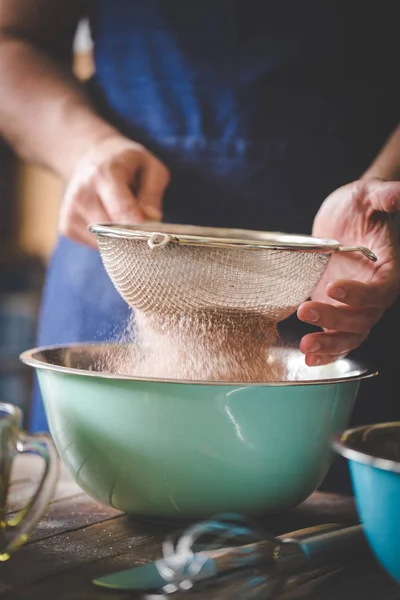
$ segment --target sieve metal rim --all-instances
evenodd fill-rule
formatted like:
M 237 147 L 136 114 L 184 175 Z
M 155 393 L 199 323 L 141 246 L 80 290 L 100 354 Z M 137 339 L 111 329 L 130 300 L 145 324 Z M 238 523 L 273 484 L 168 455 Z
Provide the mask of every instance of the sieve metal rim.
M 87 229 L 96 235 L 122 239 L 131 239 L 139 241 L 147 241 L 149 248 L 162 247 L 170 243 L 203 247 L 229 248 L 233 249 L 238 248 L 254 250 L 275 250 L 303 252 L 324 253 L 330 255 L 335 252 L 359 252 L 372 262 L 376 262 L 378 258 L 370 249 L 363 246 L 342 246 L 337 240 L 321 239 L 305 235 L 289 234 L 278 232 L 266 232 L 254 230 L 247 230 L 211 228 L 165 223 L 148 223 L 141 225 L 125 225 L 109 223 L 105 224 L 90 225 Z M 225 237 L 227 233 L 244 235 L 251 239 L 235 237 Z M 183 230 L 180 234 L 177 229 Z M 171 229 L 175 228 L 175 234 Z M 156 242 L 157 238 L 161 239 Z
M 156 235 L 162 239 L 167 238 L 166 242 L 154 245 L 164 245 L 169 242 L 184 245 L 232 248 L 240 247 L 246 249 L 299 251 L 331 254 L 336 251 L 360 251 L 373 260 L 371 251 L 362 247 L 344 248 L 337 240 L 321 239 L 306 235 L 289 234 L 278 232 L 269 232 L 254 230 L 230 229 L 190 226 L 173 224 L 150 223 L 148 222 L 142 225 L 130 225 L 110 223 L 89 225 L 88 230 L 98 236 L 127 239 L 150 242 Z

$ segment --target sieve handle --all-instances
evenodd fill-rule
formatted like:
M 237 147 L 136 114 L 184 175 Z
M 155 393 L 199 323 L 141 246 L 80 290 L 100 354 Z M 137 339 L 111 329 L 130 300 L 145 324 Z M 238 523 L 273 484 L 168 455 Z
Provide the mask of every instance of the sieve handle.
M 378 260 L 376 255 L 369 249 L 365 247 L 361 246 L 350 246 L 352 247 L 339 246 L 336 251 L 343 252 L 361 252 L 365 257 L 374 262 Z
M 169 234 L 159 233 L 153 233 L 148 240 L 148 245 L 151 250 L 158 248 L 163 247 L 168 244 L 171 240 L 172 238 Z

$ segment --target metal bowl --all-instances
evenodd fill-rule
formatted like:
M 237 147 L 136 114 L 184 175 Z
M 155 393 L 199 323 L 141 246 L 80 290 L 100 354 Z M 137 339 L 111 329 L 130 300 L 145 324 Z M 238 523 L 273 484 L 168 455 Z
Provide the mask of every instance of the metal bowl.
M 383 568 L 400 584 L 400 422 L 396 422 L 360 427 L 345 431 L 340 435 L 335 435 L 333 444 L 336 451 L 348 459 L 349 465 L 358 511 L 371 547 Z
M 284 350 L 285 360 L 291 360 L 293 377 L 289 380 L 257 384 L 214 382 L 185 382 L 169 380 L 142 379 L 116 373 L 106 367 L 110 346 L 92 344 L 30 350 L 22 355 L 22 361 L 36 369 L 51 433 L 63 461 L 79 485 L 91 496 L 104 503 L 126 512 L 144 516 L 195 518 L 230 511 L 255 514 L 295 505 L 306 499 L 323 480 L 334 456 L 330 441 L 332 434 L 347 427 L 361 380 L 376 374 L 359 364 L 345 358 L 325 367 L 305 367 L 303 355 L 297 350 Z

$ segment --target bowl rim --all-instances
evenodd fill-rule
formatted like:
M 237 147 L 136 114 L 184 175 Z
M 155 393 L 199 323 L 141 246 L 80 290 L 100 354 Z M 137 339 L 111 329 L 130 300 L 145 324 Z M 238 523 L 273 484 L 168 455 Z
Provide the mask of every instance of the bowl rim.
M 345 430 L 341 433 L 337 433 L 332 436 L 332 445 L 336 452 L 351 461 L 370 466 L 375 468 L 400 474 L 400 461 L 397 461 L 376 456 L 359 449 L 358 445 L 352 443 L 352 438 L 357 434 L 370 432 L 375 429 L 400 428 L 400 421 L 394 421 L 392 422 L 386 422 L 360 426 Z
M 347 358 L 340 358 L 339 360 L 353 366 L 353 374 L 345 375 L 341 377 L 304 380 L 271 381 L 265 382 L 207 381 L 142 377 L 123 374 L 117 374 L 105 371 L 92 371 L 59 365 L 46 362 L 39 359 L 38 355 L 51 352 L 62 351 L 71 348 L 76 350 L 88 348 L 115 346 L 115 343 L 99 343 L 88 342 L 84 343 L 72 343 L 61 345 L 52 345 L 33 348 L 21 353 L 19 357 L 22 363 L 35 369 L 59 372 L 59 373 L 119 381 L 133 381 L 151 383 L 159 383 L 177 385 L 187 385 L 221 387 L 285 387 L 296 386 L 329 385 L 348 382 L 355 382 L 374 377 L 378 375 L 378 371 L 369 368 L 360 361 Z

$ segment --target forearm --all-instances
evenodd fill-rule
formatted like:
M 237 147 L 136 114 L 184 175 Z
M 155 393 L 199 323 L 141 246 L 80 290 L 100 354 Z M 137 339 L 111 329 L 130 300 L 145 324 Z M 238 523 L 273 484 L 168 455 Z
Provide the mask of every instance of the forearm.
M 400 180 L 400 125 L 394 131 L 376 158 L 363 175 L 363 179 L 375 177 L 387 180 L 397 181 Z
M 0 133 L 23 158 L 50 168 L 64 179 L 68 179 L 78 158 L 97 142 L 117 132 L 108 124 L 96 115 L 85 95 L 82 87 L 69 70 L 29 43 L 22 40 L 9 38 L 0 38 Z

